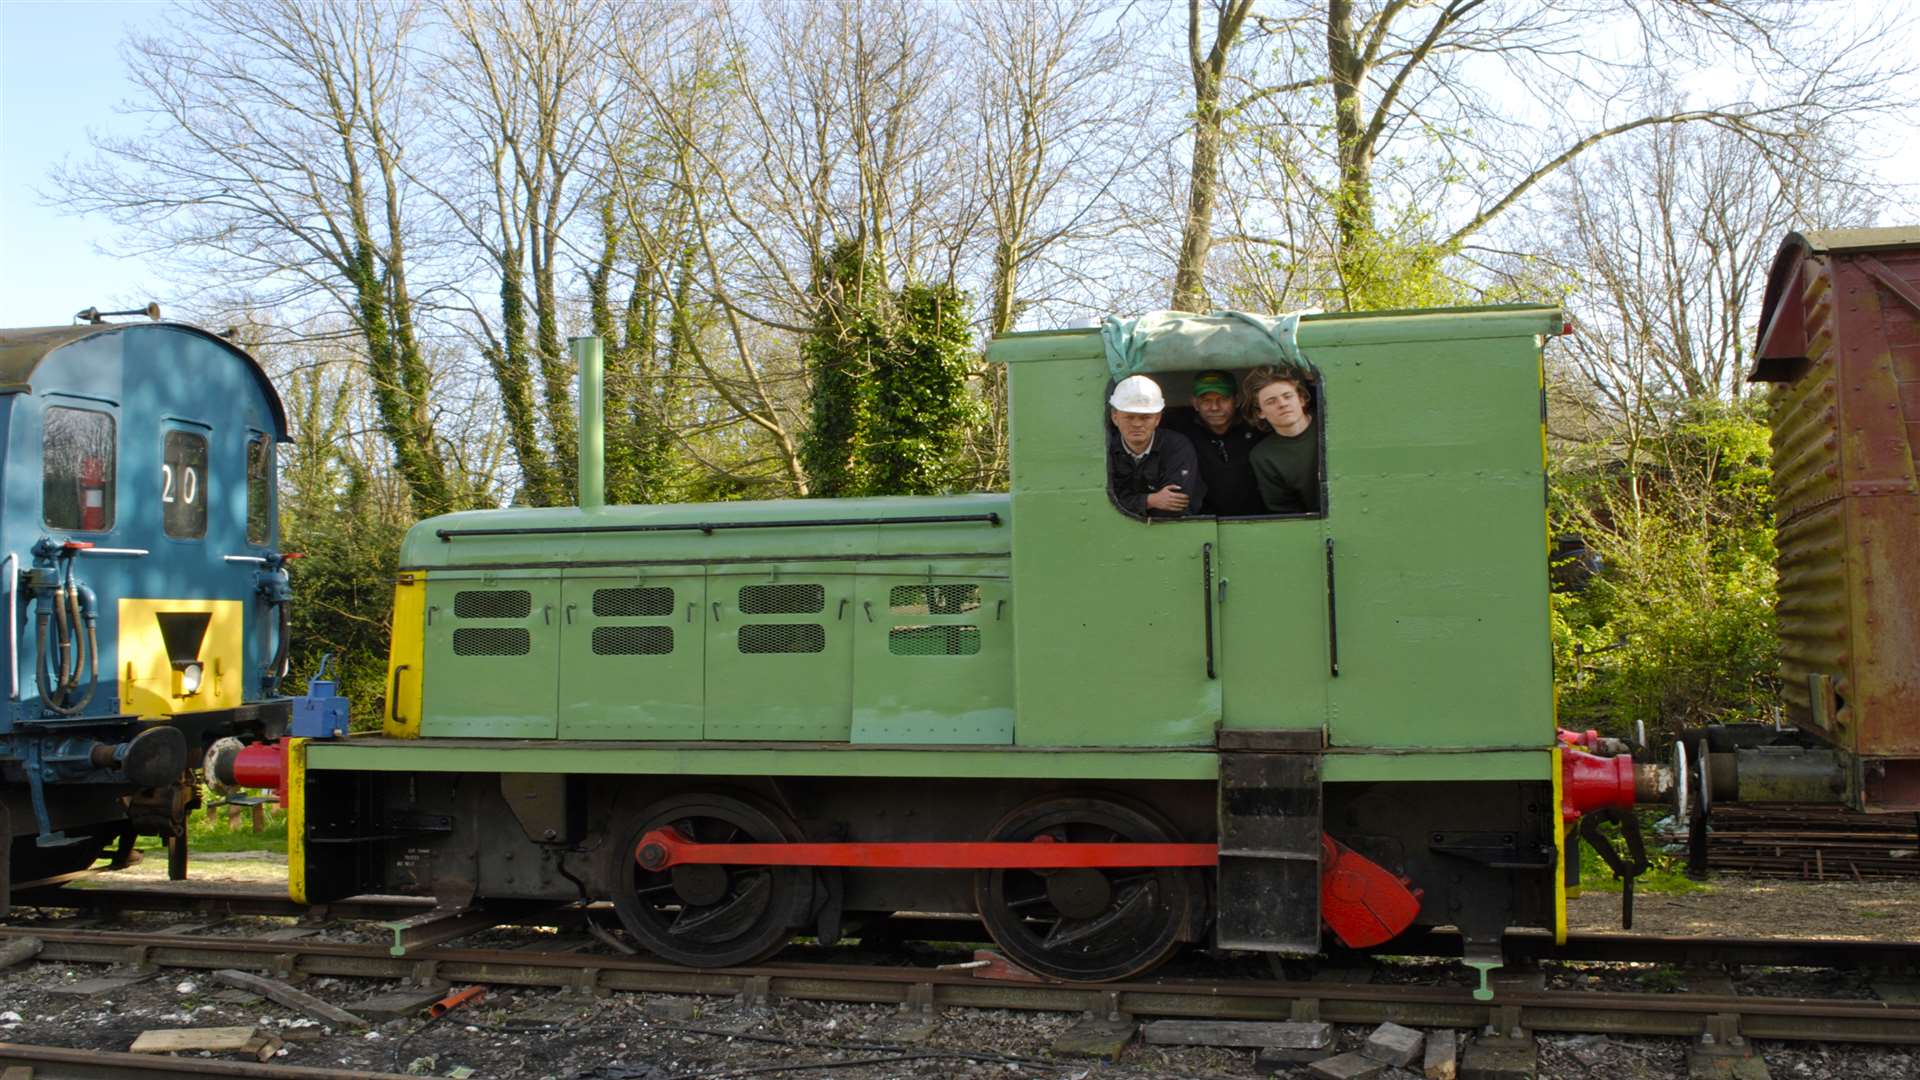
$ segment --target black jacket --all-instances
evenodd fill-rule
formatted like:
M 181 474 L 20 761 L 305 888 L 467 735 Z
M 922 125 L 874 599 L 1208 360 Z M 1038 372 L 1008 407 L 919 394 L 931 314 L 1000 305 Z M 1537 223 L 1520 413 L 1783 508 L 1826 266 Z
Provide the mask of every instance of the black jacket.
M 1216 516 L 1250 516 L 1268 514 L 1249 459 L 1253 449 L 1265 435 L 1237 419 L 1225 434 L 1216 434 L 1190 409 L 1168 409 L 1161 424 L 1185 435 L 1194 448 L 1207 493 L 1205 513 Z
M 1207 491 L 1192 444 L 1181 434 L 1162 428 L 1155 432 L 1154 440 L 1148 452 L 1137 461 L 1130 454 L 1117 430 L 1109 427 L 1108 451 L 1109 467 L 1109 490 L 1115 502 L 1125 511 L 1136 516 L 1161 518 L 1202 513 Z M 1147 509 L 1146 496 L 1169 484 L 1177 484 L 1190 500 L 1186 514 Z

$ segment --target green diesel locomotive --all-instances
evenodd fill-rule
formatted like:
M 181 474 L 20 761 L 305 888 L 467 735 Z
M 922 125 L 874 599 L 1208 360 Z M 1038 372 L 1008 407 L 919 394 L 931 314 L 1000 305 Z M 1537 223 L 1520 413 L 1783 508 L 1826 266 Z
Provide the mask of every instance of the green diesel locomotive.
M 1565 928 L 1560 850 L 1566 822 L 1591 808 L 1632 804 L 1632 762 L 1588 754 L 1555 737 L 1548 627 L 1542 353 L 1564 322 L 1556 307 L 1520 306 L 1289 318 L 1166 315 L 1095 329 L 1007 334 L 989 348 L 1011 386 L 1010 494 L 653 506 L 602 506 L 597 342 L 583 342 L 580 505 L 451 514 L 418 523 L 403 545 L 382 734 L 287 743 L 292 895 L 312 903 L 367 892 L 432 895 L 442 915 L 500 904 L 611 900 L 632 939 L 660 956 L 691 965 L 736 965 L 767 956 L 798 932 L 832 940 L 898 911 L 974 913 L 1011 960 L 1055 979 L 1112 980 L 1146 971 L 1188 941 L 1293 956 L 1320 952 L 1326 932 L 1351 945 L 1377 945 L 1415 926 L 1458 925 L 1475 966 L 1494 967 L 1506 927 Z M 1107 396 L 1119 378 L 1145 372 L 1178 404 L 1197 371 L 1275 364 L 1311 370 L 1322 489 L 1314 514 L 1145 520 L 1122 512 L 1107 489 Z

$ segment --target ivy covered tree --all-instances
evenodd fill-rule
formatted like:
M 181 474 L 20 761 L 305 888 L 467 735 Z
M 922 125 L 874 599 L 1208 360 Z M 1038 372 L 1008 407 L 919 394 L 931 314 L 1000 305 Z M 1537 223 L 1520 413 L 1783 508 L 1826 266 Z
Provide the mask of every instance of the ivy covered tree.
M 968 385 L 972 346 L 967 297 L 951 284 L 929 285 L 910 283 L 898 290 L 887 289 L 869 256 L 857 242 L 842 242 L 832 250 L 818 276 L 816 319 L 801 349 L 810 380 L 809 408 L 811 423 L 800 450 L 813 494 L 825 497 L 931 494 L 950 490 L 961 475 L 965 445 L 982 412 Z

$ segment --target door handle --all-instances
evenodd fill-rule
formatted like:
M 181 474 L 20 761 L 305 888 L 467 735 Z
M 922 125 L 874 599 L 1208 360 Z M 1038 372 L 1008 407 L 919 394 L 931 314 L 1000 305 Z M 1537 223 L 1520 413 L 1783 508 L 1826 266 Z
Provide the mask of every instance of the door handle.
M 566 625 L 573 625 L 575 612 L 577 608 L 577 604 L 570 603 L 565 605 L 564 612 Z
M 868 622 L 871 624 L 874 620 L 871 601 L 863 601 L 862 606 Z
M 1205 668 L 1207 679 L 1216 679 L 1213 625 L 1214 592 L 1212 558 L 1214 545 L 1207 543 L 1202 545 L 1204 650 L 1205 654 Z
M 716 622 L 720 621 L 721 613 L 721 603 L 716 601 L 712 603 L 712 609 L 713 617 Z
M 390 719 L 396 725 L 402 725 L 402 720 L 399 710 L 398 688 L 400 684 L 401 673 L 408 669 L 409 665 L 401 664 L 395 666 L 392 676 L 388 699 Z
M 697 609 L 697 604 L 693 602 L 689 602 L 687 606 L 686 622 L 690 624 L 694 621 Z
M 1334 553 L 1335 549 L 1334 539 L 1328 537 L 1325 542 L 1325 558 L 1327 613 L 1329 648 L 1330 676 L 1336 678 L 1340 675 L 1339 665 Z
M 543 624 L 551 625 L 551 621 L 552 603 L 543 604 Z
M 847 598 L 843 597 L 839 600 L 836 616 L 836 621 L 842 620 L 849 602 Z

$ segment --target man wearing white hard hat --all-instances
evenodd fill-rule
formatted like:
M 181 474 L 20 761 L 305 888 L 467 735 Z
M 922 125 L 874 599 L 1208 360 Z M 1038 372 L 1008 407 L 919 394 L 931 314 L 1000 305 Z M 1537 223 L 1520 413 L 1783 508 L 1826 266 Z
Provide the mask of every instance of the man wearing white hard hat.
M 1145 375 L 1135 375 L 1119 381 L 1109 398 L 1111 426 L 1108 449 L 1110 492 L 1115 502 L 1130 515 L 1148 518 L 1168 518 L 1200 513 L 1206 493 L 1193 446 L 1181 433 L 1158 430 L 1165 403 L 1160 387 Z

